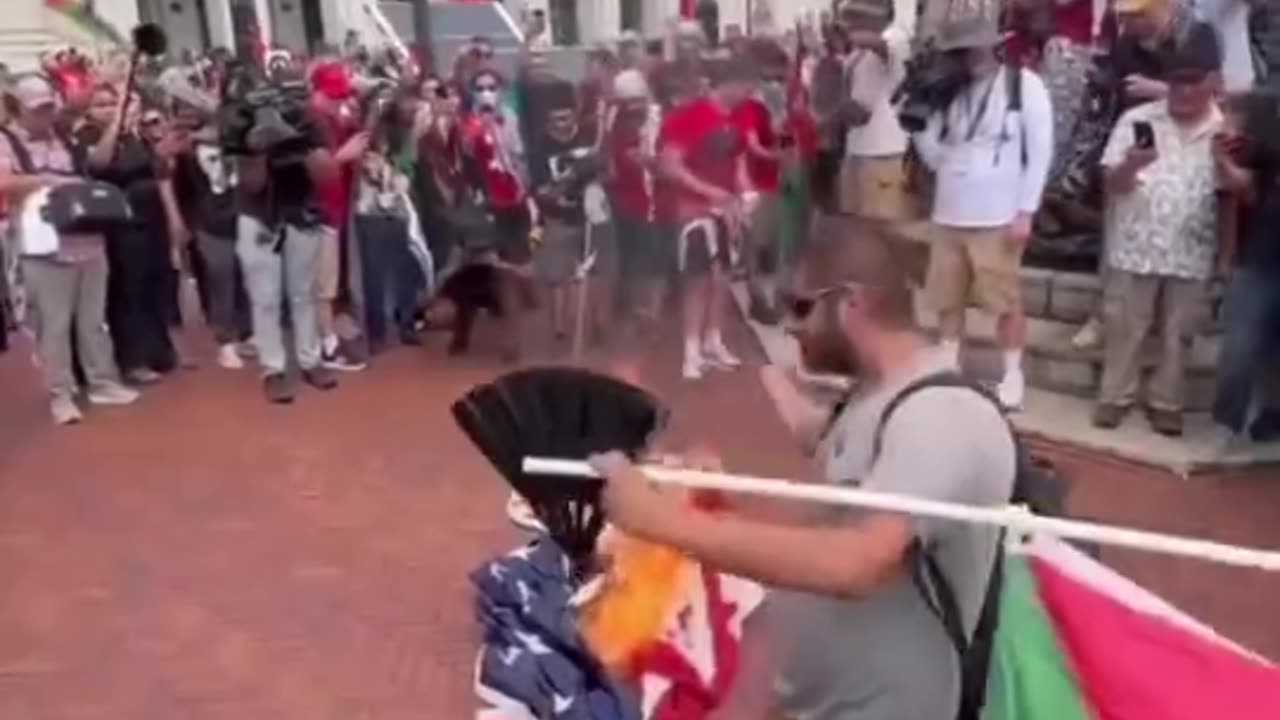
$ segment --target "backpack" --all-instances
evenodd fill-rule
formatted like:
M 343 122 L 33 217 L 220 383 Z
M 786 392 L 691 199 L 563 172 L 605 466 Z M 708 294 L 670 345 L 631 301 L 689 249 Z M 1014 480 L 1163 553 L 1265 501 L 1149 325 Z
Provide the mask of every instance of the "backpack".
M 931 549 L 917 539 L 911 551 L 912 578 L 932 612 L 937 616 L 959 656 L 961 676 L 961 698 L 956 720 L 979 720 L 984 704 L 993 643 L 999 616 L 999 603 L 1003 583 L 1004 535 L 1001 531 L 977 624 L 971 637 L 965 632 L 962 614 L 951 585 Z M 1010 427 L 1015 449 L 1015 477 L 1010 503 L 1024 505 L 1037 515 L 1064 516 L 1067 486 L 1051 467 L 1034 459 Z M 998 401 L 984 388 L 955 371 L 943 371 L 917 380 L 901 390 L 889 402 L 881 413 L 873 439 L 873 460 L 879 456 L 885 428 L 894 411 L 916 393 L 935 387 L 969 388 L 999 407 Z
M 133 213 L 126 197 L 115 185 L 99 181 L 83 180 L 54 186 L 48 189 L 45 204 L 41 211 L 44 222 L 60 233 L 104 233 L 133 222 Z M 27 146 L 10 130 L 0 128 L 0 132 L 10 144 L 20 170 L 27 175 L 39 175 Z M 68 147 L 74 165 L 78 165 L 77 156 Z M 67 145 L 65 139 L 59 138 L 60 142 Z

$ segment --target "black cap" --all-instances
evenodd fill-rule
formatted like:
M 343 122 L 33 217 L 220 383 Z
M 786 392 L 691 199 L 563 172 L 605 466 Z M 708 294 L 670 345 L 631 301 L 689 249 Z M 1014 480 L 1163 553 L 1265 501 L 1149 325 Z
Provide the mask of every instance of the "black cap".
M 1218 34 L 1211 26 L 1201 23 L 1196 23 L 1182 40 L 1174 48 L 1168 57 L 1166 67 L 1167 80 L 1175 81 L 1181 79 L 1196 81 L 1208 74 L 1219 72 L 1222 66 L 1222 52 Z

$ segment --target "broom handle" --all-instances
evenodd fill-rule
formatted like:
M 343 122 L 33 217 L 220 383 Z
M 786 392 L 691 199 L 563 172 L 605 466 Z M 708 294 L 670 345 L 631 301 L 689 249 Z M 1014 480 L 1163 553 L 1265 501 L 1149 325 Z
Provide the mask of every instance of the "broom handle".
M 798 500 L 851 507 L 857 507 L 1006 528 L 1020 534 L 1045 533 L 1056 537 L 1205 560 L 1227 565 L 1280 571 L 1280 552 L 1236 546 L 1199 539 L 1082 521 L 1038 516 L 1018 507 L 978 507 L 901 495 L 867 491 L 845 486 L 805 484 L 784 480 L 645 465 L 640 468 L 653 481 L 678 486 L 766 496 L 778 499 Z M 591 478 L 600 477 L 586 461 L 531 457 L 525 457 L 522 467 L 526 473 Z

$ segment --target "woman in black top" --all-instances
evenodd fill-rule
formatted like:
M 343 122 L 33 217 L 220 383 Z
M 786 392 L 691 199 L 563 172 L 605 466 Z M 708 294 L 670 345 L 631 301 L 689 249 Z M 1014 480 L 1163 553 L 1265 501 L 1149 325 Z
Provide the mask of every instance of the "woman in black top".
M 138 122 L 123 117 L 120 93 L 110 84 L 97 87 L 85 124 L 77 131 L 76 140 L 84 148 L 90 176 L 117 185 L 129 199 L 135 218 L 133 227 L 112 233 L 107 239 L 109 274 L 107 315 L 119 367 L 126 378 L 135 383 L 151 383 L 177 367 L 178 358 L 168 331 L 177 311 L 177 271 L 175 233 L 182 233 L 181 225 L 167 207 L 173 202 L 168 169 L 157 151 L 164 120 L 158 113 L 149 112 Z

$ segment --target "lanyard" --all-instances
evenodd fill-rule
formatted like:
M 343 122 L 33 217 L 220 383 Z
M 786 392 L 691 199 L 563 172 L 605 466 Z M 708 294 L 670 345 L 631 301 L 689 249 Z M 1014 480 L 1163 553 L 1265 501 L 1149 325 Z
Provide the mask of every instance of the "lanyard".
M 973 95 L 966 93 L 964 97 L 964 115 L 969 121 L 969 126 L 965 138 L 966 142 L 972 141 L 975 137 L 980 124 L 987 111 L 996 82 L 1001 77 L 998 71 L 988 82 L 981 99 L 975 112 L 971 113 L 972 105 L 971 100 Z

